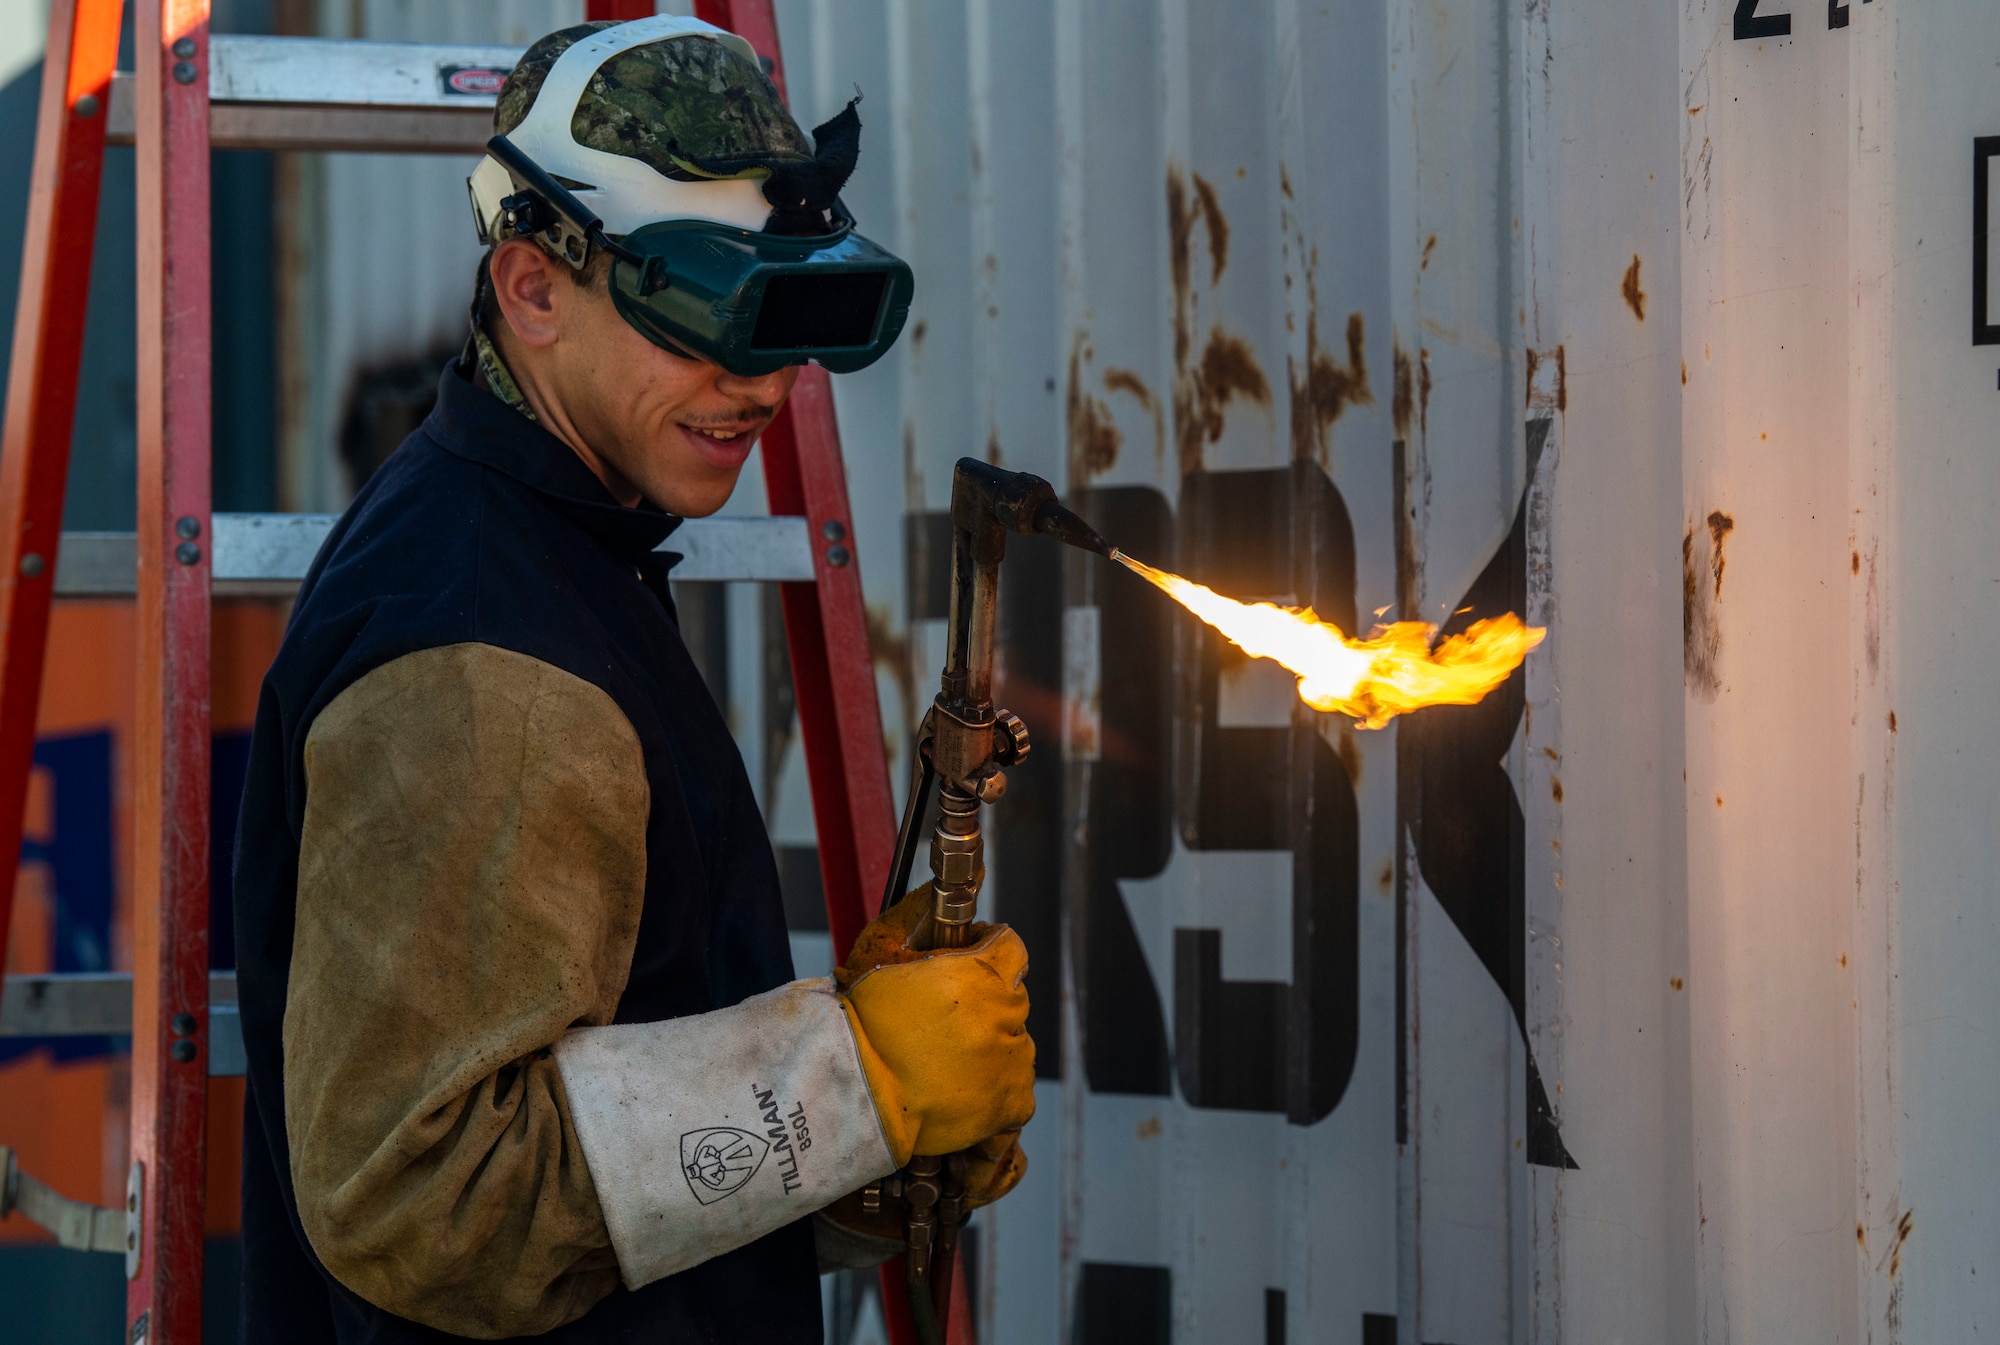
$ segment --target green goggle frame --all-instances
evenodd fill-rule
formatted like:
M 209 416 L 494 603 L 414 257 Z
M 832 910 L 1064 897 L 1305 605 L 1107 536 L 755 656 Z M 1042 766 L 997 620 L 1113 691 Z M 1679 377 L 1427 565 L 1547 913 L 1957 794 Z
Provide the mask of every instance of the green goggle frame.
M 580 268 L 593 245 L 614 257 L 610 287 L 614 305 L 626 322 L 655 344 L 673 353 L 711 361 L 733 374 L 752 378 L 811 361 L 842 374 L 865 368 L 887 353 L 905 324 L 915 284 L 908 264 L 854 231 L 852 218 L 837 201 L 832 212 L 833 232 L 814 236 L 775 235 L 704 220 L 673 220 L 647 225 L 615 241 L 573 194 L 503 136 L 494 136 L 487 148 L 523 189 L 501 203 L 510 227 L 522 235 L 545 235 L 558 253 Z
M 832 372 L 849 373 L 874 363 L 894 344 L 906 321 L 915 285 L 909 265 L 853 230 L 850 219 L 838 231 L 818 236 L 773 235 L 706 221 L 676 220 L 645 226 L 625 236 L 614 255 L 610 287 L 614 304 L 627 323 L 665 349 L 704 358 L 737 375 L 756 376 L 813 360 Z

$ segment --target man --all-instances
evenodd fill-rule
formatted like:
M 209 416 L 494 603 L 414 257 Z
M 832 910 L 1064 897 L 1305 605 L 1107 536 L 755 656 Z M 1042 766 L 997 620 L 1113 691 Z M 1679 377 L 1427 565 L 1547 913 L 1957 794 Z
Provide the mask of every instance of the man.
M 908 268 L 854 234 L 836 195 L 853 164 L 859 125 L 852 107 L 806 140 L 742 40 L 688 19 L 566 28 L 529 48 L 498 98 L 495 142 L 470 183 L 485 256 L 466 359 L 442 376 L 436 410 L 359 494 L 314 565 L 261 698 L 237 859 L 239 979 L 249 1069 L 244 1184 L 246 1340 L 392 1342 L 535 1336 L 558 1341 L 820 1341 L 817 1263 L 869 1264 L 894 1250 L 893 1226 L 841 1227 L 819 1212 L 917 1155 L 974 1150 L 968 1186 L 975 1203 L 1003 1195 L 1023 1169 L 1011 1138 L 1034 1110 L 1021 941 L 999 926 L 959 954 L 911 952 L 912 901 L 872 925 L 840 980 L 794 981 L 771 851 L 734 742 L 678 635 L 661 544 L 680 519 L 717 510 L 809 354 L 837 370 L 865 365 L 894 341 L 909 300 Z

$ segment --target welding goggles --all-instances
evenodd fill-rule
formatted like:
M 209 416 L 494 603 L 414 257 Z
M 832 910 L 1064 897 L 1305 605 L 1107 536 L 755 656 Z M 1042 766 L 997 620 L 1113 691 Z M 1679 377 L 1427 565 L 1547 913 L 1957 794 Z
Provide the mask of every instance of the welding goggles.
M 594 246 L 613 256 L 609 291 L 623 320 L 655 344 L 676 354 L 707 360 L 738 376 L 758 376 L 811 360 L 834 372 L 853 372 L 876 362 L 893 344 L 905 324 L 915 282 L 904 261 L 854 231 L 853 219 L 837 201 L 828 213 L 830 232 L 811 236 L 773 234 L 702 219 L 677 218 L 642 226 L 615 240 L 576 196 L 502 135 L 488 141 L 488 155 L 506 169 L 520 190 L 499 203 L 508 228 L 520 236 L 536 236 L 573 266 L 582 268 Z

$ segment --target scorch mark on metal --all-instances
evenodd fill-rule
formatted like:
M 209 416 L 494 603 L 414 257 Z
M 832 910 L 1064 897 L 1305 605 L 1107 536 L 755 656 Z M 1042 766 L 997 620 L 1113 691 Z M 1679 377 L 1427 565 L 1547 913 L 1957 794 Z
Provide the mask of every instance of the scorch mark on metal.
M 1528 346 L 1525 356 L 1526 407 L 1532 411 L 1566 413 L 1567 403 L 1566 374 L 1566 346 L 1558 345 L 1551 351 L 1540 351 Z
M 1720 630 L 1719 601 L 1725 567 L 1724 540 L 1735 526 L 1732 517 L 1718 510 L 1707 515 L 1705 530 L 1691 525 L 1684 534 L 1682 546 L 1683 580 L 1684 667 L 1688 688 L 1704 701 L 1714 701 L 1721 690 L 1719 670 Z
M 1392 336 L 1392 420 L 1395 436 L 1404 440 L 1408 437 L 1414 406 L 1413 376 L 1409 356 Z

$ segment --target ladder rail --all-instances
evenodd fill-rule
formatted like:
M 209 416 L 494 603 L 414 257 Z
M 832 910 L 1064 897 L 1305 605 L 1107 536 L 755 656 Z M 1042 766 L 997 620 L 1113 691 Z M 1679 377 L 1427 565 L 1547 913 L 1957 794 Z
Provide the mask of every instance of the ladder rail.
M 121 0 L 55 0 L 51 5 L 3 429 L 0 433 L 0 583 L 0 855 L 17 856 L 21 846 L 75 413 L 104 148 L 104 107 L 115 62 L 121 12 Z M 0 964 L 4 966 L 18 866 L 0 862 Z
M 804 517 L 781 515 L 688 519 L 658 550 L 682 555 L 672 574 L 675 582 L 812 581 L 815 577 L 811 538 Z M 212 592 L 219 597 L 282 597 L 294 593 L 338 519 L 331 514 L 219 513 L 212 516 Z M 130 598 L 136 593 L 137 536 L 130 532 L 66 532 L 54 581 L 57 598 Z
M 518 47 L 468 44 L 430 44 L 217 34 L 209 47 L 210 141 L 214 148 L 479 154 L 491 133 L 491 114 L 498 83 L 521 55 Z M 117 145 L 133 143 L 137 77 L 121 70 L 112 79 L 107 143 Z
M 133 1008 L 131 1156 L 143 1219 L 137 1258 L 128 1263 L 127 1340 L 152 1345 L 193 1345 L 201 1338 L 204 1241 L 210 781 L 211 212 L 208 95 L 209 0 L 139 0 L 135 20 L 138 321 L 137 696 L 133 754 Z

